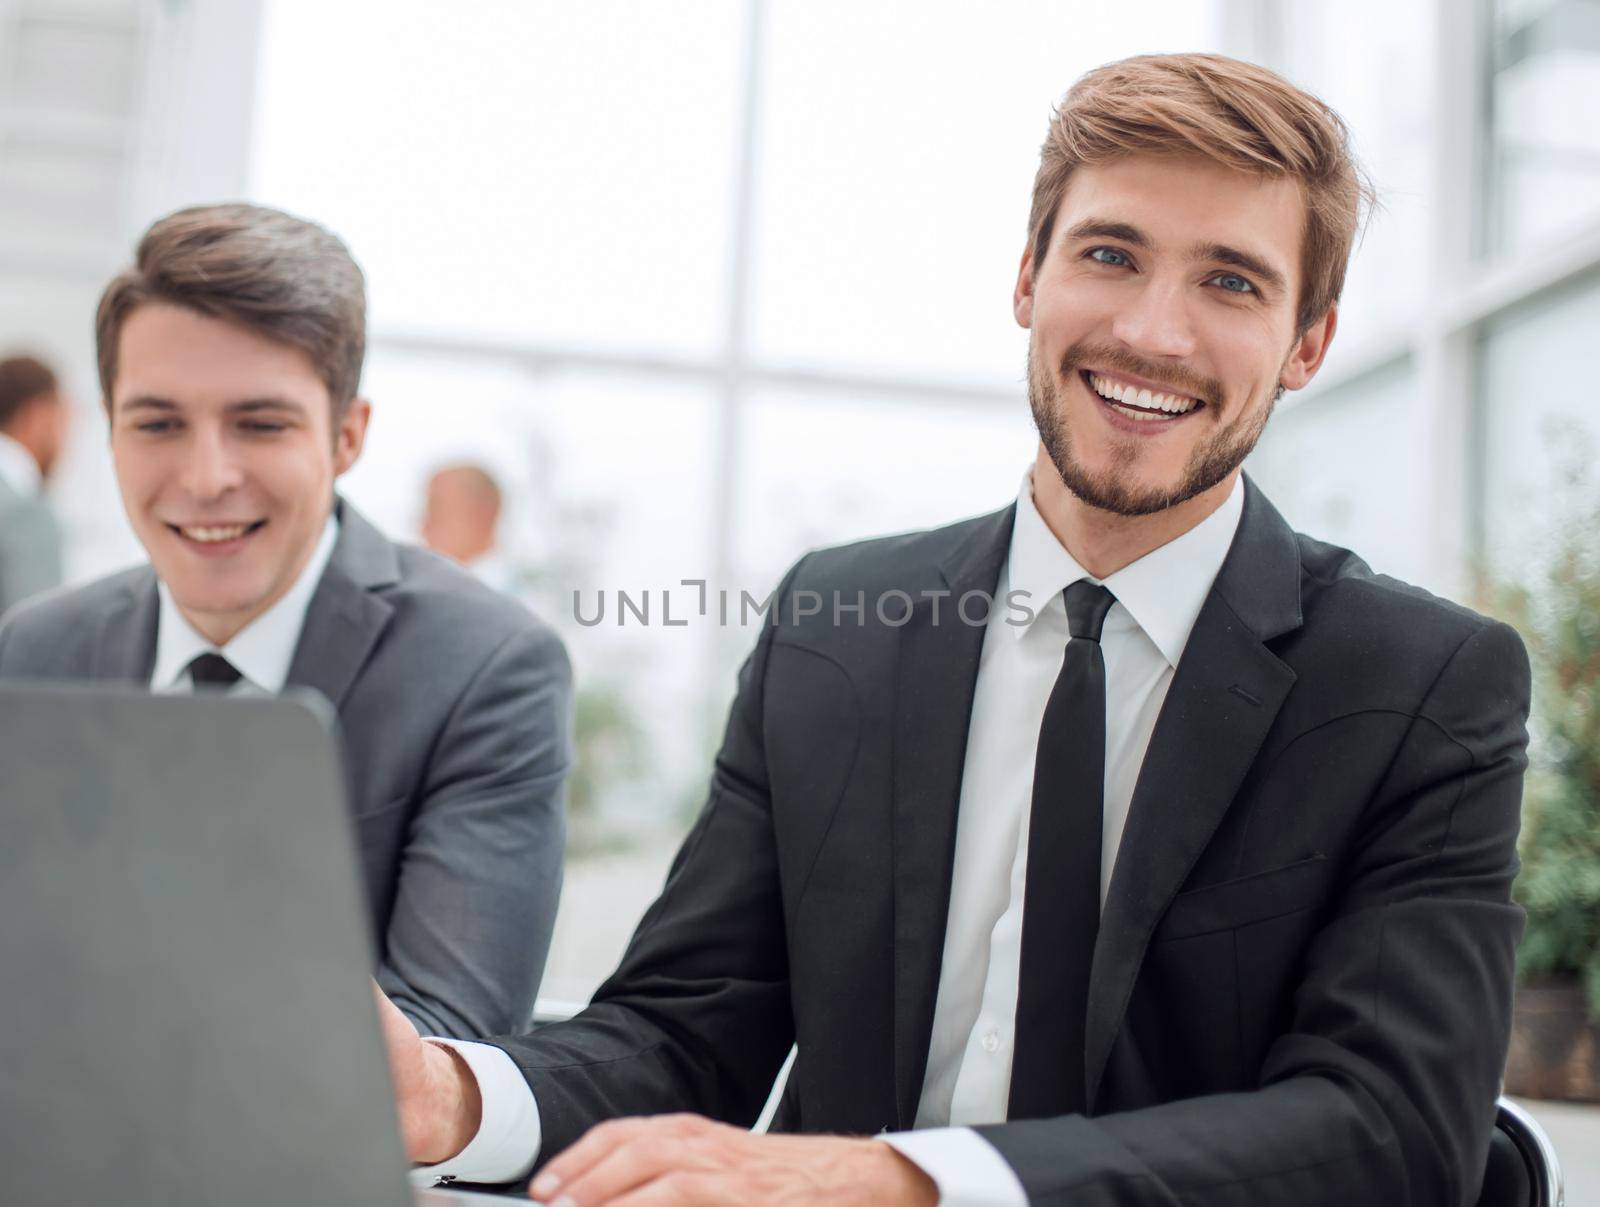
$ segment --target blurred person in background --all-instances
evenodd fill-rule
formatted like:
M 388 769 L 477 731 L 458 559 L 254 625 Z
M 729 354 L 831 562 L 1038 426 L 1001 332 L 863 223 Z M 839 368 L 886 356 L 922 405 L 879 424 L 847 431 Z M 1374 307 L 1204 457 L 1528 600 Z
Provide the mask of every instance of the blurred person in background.
M 561 640 L 528 612 L 433 553 L 390 542 L 334 489 L 362 451 L 372 406 L 358 392 L 365 346 L 365 278 L 341 241 L 321 227 L 268 208 L 237 204 L 186 209 L 154 223 L 138 245 L 136 262 L 106 287 L 96 319 L 99 370 L 115 472 L 127 515 L 150 563 L 19 609 L 0 628 L 0 678 L 125 681 L 159 692 L 275 693 L 291 686 L 318 691 L 336 710 L 378 964 L 376 978 L 417 1030 L 429 1035 L 470 1036 L 520 1027 L 529 1020 L 553 929 L 564 848 L 564 787 L 570 761 L 571 675 Z
M 458 563 L 497 591 L 516 595 L 515 571 L 499 545 L 498 531 L 503 507 L 503 492 L 491 471 L 476 463 L 457 463 L 435 470 L 427 484 L 421 534 L 426 547 Z
M 56 516 L 43 490 L 66 442 L 71 410 L 59 387 L 57 376 L 45 363 L 31 356 L 15 356 L 0 361 L 0 616 L 21 600 L 59 585 L 62 577 L 61 535 Z
M 1015 500 L 989 516 L 806 555 L 784 579 L 740 680 L 704 809 L 616 971 L 577 1018 L 485 1044 L 425 1044 L 380 1001 L 410 1153 L 439 1176 L 507 1182 L 542 1164 L 530 1193 L 559 1207 L 658 1203 L 1025 1204 L 1460 1207 L 1478 1194 L 1508 1040 L 1519 909 L 1511 903 L 1529 698 L 1528 658 L 1512 629 L 1372 571 L 1357 555 L 1294 532 L 1241 469 L 1283 391 L 1304 388 L 1324 363 L 1366 192 L 1339 116 L 1271 71 L 1217 55 L 1139 57 L 1095 69 L 1074 85 L 1049 123 L 1011 304 L 1028 337 L 1028 394 L 1039 438 Z M 749 1134 L 791 1045 L 798 1051 L 773 1128 L 814 1135 Z

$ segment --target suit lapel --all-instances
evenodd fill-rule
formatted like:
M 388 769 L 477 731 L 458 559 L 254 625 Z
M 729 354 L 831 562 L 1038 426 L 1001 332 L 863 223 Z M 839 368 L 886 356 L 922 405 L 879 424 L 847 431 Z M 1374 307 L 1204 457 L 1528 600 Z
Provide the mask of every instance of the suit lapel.
M 1085 1060 L 1091 1110 L 1151 933 L 1224 817 L 1296 677 L 1263 643 L 1300 625 L 1299 558 L 1294 533 L 1247 478 L 1245 505 L 1233 545 L 1204 604 L 1176 671 L 1141 768 L 1103 912 L 1091 976 Z
M 395 549 L 367 520 L 341 499 L 336 505 L 341 531 L 325 573 L 312 598 L 290 668 L 287 685 L 314 689 L 338 710 L 350 688 L 388 624 L 394 610 L 378 591 L 398 581 L 399 567 Z
M 900 633 L 893 734 L 893 834 L 895 1054 L 894 1065 L 898 1127 L 909 1128 L 914 1120 L 927 1062 L 950 895 L 957 813 L 971 710 L 985 627 L 961 622 L 955 605 L 967 591 L 983 591 L 992 599 L 1011 538 L 1015 505 L 976 521 L 928 587 L 951 594 L 936 601 L 922 597 Z
M 147 567 L 129 582 L 119 603 L 103 617 L 95 642 L 91 677 L 97 681 L 130 682 L 147 686 L 154 668 L 159 616 L 159 600 L 154 572 Z

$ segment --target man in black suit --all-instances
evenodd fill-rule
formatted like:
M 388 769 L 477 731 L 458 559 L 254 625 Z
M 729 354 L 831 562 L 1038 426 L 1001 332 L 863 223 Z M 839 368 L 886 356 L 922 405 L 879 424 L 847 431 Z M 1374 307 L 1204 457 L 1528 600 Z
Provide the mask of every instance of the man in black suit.
M 1239 469 L 1282 391 L 1307 384 L 1326 354 L 1363 190 L 1335 115 L 1266 70 L 1213 56 L 1132 59 L 1091 72 L 1068 93 L 1045 143 L 1013 306 L 1030 337 L 1029 390 L 1041 446 L 1015 506 L 943 529 L 814 553 L 794 567 L 741 678 L 705 809 L 617 971 L 578 1019 L 484 1045 L 423 1044 L 384 1012 L 410 1152 L 445 1177 L 508 1181 L 547 1161 L 530 1189 L 555 1205 L 795 1202 L 995 1204 L 1465 1204 L 1481 1177 L 1506 1039 L 1518 912 L 1510 900 L 1530 682 L 1521 643 L 1508 628 L 1370 571 L 1355 555 L 1294 533 Z M 791 1042 L 799 1046 L 779 1120 L 800 1137 L 747 1134 Z

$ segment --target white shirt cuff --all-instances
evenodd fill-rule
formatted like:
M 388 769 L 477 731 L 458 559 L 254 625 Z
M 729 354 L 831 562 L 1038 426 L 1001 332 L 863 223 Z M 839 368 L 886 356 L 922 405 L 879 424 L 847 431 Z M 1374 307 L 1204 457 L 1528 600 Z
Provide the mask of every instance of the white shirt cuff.
M 476 1079 L 483 1105 L 480 1126 L 467 1146 L 453 1158 L 437 1164 L 413 1168 L 410 1175 L 413 1185 L 428 1186 L 442 1179 L 489 1183 L 511 1183 L 526 1178 L 539 1154 L 542 1138 L 538 1110 L 532 1091 L 513 1060 L 500 1048 L 485 1044 L 430 1037 L 426 1041 L 453 1049 L 465 1062 Z
M 1027 1196 L 1014 1171 L 995 1148 L 970 1128 L 938 1128 L 879 1135 L 879 1139 L 889 1144 L 915 1164 L 935 1182 L 939 1192 L 939 1207 L 1027 1207 Z

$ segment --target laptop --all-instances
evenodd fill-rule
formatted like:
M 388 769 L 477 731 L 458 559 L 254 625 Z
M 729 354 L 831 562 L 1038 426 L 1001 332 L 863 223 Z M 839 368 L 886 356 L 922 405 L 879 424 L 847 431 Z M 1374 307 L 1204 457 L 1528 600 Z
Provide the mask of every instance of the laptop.
M 94 686 L 0 686 L 0 1202 L 61 1207 L 178 1207 L 225 1202 L 232 1207 L 280 1207 L 298 1203 L 380 1207 L 507 1201 L 502 1197 L 410 1187 L 370 979 L 373 959 L 330 711 L 319 698 L 160 697 Z

